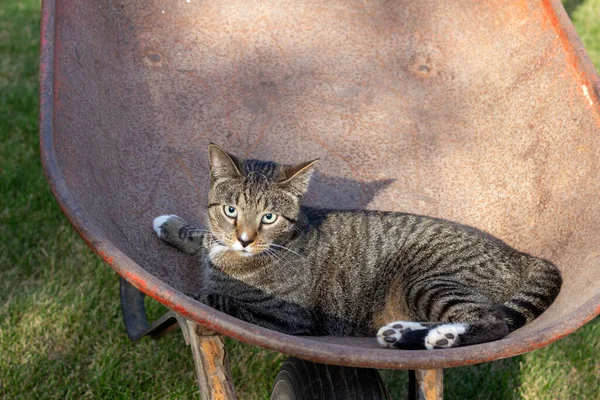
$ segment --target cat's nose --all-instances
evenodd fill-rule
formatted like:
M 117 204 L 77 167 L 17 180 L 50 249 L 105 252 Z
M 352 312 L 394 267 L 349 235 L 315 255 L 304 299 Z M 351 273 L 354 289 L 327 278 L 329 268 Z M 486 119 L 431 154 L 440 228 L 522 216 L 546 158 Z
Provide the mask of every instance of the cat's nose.
M 241 244 L 243 248 L 245 248 L 254 241 L 254 238 L 253 238 L 244 232 L 242 235 L 238 236 L 238 240 Z
M 239 242 L 241 243 L 242 247 L 246 248 L 247 246 L 253 242 L 253 240 L 251 239 L 247 240 L 243 240 L 240 238 L 238 238 Z

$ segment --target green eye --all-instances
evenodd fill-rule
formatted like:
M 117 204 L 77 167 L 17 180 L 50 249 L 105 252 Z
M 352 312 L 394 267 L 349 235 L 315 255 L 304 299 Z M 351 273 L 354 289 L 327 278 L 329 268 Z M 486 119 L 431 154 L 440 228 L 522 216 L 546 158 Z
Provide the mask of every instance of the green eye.
M 270 224 L 274 223 L 277 219 L 277 215 L 273 213 L 267 213 L 265 214 L 264 214 L 261 220 L 263 224 Z
M 224 211 L 224 212 L 228 217 L 233 218 L 237 217 L 238 213 L 236 208 L 230 205 L 227 205 L 223 207 Z

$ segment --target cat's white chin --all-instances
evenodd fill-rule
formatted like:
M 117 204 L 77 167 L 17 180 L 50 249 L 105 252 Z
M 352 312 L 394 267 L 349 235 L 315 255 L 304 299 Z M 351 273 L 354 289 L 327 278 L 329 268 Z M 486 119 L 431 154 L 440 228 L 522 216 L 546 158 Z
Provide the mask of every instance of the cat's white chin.
M 218 244 L 213 244 L 210 248 L 209 253 L 209 255 L 208 253 L 210 259 L 213 259 L 221 254 L 230 250 L 228 247 Z
M 244 247 L 239 241 L 235 241 L 232 246 L 231 249 L 235 251 L 239 255 L 244 257 L 248 257 L 254 255 L 254 252 L 248 247 Z
M 222 253 L 231 252 L 237 253 L 236 254 L 241 257 L 250 257 L 256 254 L 247 249 L 241 250 L 237 250 L 234 248 L 227 247 L 220 244 L 214 244 L 210 247 L 209 254 L 209 258 L 212 259 L 219 257 Z

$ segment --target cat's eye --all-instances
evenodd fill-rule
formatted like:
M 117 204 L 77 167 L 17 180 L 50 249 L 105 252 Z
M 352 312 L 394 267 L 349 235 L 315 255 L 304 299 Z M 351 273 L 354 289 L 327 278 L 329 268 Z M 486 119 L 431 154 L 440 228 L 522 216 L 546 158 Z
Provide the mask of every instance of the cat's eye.
M 230 205 L 227 205 L 223 207 L 224 211 L 224 212 L 228 217 L 233 218 L 237 217 L 238 213 L 236 208 Z
M 270 224 L 274 223 L 277 219 L 277 215 L 273 213 L 267 213 L 262 216 L 261 222 L 265 224 Z

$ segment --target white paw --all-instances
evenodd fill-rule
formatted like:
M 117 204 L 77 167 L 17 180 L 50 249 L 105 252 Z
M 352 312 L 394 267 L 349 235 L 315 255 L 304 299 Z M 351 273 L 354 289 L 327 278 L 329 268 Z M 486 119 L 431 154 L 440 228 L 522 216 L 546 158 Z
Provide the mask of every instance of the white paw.
M 396 321 L 390 323 L 379 329 L 377 336 L 377 340 L 380 346 L 386 348 L 391 348 L 402 338 L 402 334 L 409 331 L 416 330 L 427 329 L 427 327 L 417 322 L 403 321 Z
M 440 325 L 431 329 L 425 338 L 425 346 L 428 350 L 432 350 L 435 348 L 448 348 L 453 347 L 460 334 L 464 334 L 468 328 L 468 324 L 464 323 L 450 323 L 446 324 Z
M 160 239 L 162 231 L 161 227 L 170 219 L 174 217 L 179 218 L 175 215 L 163 215 L 158 217 L 153 220 L 153 228 Z

